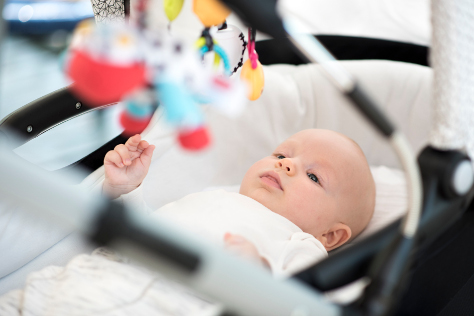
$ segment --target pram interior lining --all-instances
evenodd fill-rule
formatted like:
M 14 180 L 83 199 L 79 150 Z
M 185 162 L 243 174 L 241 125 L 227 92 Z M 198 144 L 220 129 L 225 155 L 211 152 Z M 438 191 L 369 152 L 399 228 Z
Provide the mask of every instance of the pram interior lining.
M 153 122 L 143 134 L 145 138 L 157 146 L 149 176 L 144 183 L 145 196 L 149 205 L 156 208 L 190 193 L 202 190 L 207 187 L 233 185 L 237 184 L 249 166 L 255 161 L 271 152 L 278 143 L 297 131 L 306 128 L 317 127 L 333 129 L 345 133 L 358 141 L 365 152 L 371 164 L 376 165 L 381 164 L 393 167 L 398 166 L 394 155 L 387 154 L 390 150 L 383 140 L 373 133 L 360 116 L 320 73 L 319 66 L 313 65 L 299 66 L 277 65 L 266 68 L 267 84 L 265 92 L 260 100 L 248 104 L 246 111 L 237 121 L 231 121 L 211 109 L 206 110 L 213 137 L 214 147 L 196 155 L 185 152 L 174 141 L 174 131 L 161 124 L 161 115 L 157 113 Z M 362 84 L 378 86 L 375 97 L 388 106 L 387 111 L 395 116 L 401 127 L 410 137 L 415 148 L 419 148 L 426 143 L 429 122 L 428 107 L 430 95 L 429 90 L 431 71 L 425 67 L 384 61 L 349 61 L 344 64 L 358 77 Z M 103 169 L 99 169 L 89 177 L 88 181 L 99 181 L 103 173 Z M 178 168 L 163 168 L 168 165 L 179 166 Z

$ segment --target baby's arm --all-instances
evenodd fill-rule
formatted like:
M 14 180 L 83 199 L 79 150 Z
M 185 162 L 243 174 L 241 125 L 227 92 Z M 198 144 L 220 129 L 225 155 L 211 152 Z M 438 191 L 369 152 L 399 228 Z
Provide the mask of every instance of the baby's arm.
M 127 140 L 125 144 L 117 145 L 114 150 L 108 152 L 104 158 L 105 178 L 103 185 L 103 192 L 111 198 L 114 199 L 123 194 L 129 193 L 140 185 L 145 177 L 148 171 L 155 146 L 149 145 L 147 141 L 141 140 L 141 135 L 135 135 Z
M 261 264 L 271 270 L 274 275 L 280 277 L 288 277 L 297 273 L 311 265 L 327 257 L 327 253 L 322 244 L 315 238 L 309 234 L 301 232 L 293 234 L 293 235 L 286 246 L 278 259 L 271 262 L 267 261 L 258 251 L 255 245 L 246 239 L 239 235 L 226 233 L 224 237 L 225 246 L 234 253 L 248 259 Z

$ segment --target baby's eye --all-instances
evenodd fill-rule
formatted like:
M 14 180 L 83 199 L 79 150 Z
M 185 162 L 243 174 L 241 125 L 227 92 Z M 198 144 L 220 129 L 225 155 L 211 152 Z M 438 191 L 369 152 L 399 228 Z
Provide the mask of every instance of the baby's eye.
M 313 181 L 317 183 L 319 183 L 319 179 L 313 174 L 309 174 L 309 173 L 307 174 L 309 178 Z
M 285 159 L 286 157 L 282 155 L 277 155 L 277 158 L 280 159 Z

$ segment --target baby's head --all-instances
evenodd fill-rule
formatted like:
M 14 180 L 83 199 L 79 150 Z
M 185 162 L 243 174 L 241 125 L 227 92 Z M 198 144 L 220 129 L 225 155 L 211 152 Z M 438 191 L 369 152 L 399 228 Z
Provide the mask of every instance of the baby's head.
M 283 216 L 294 223 L 305 232 L 311 234 L 321 242 L 328 251 L 336 248 L 358 235 L 368 224 L 373 214 L 375 203 L 375 185 L 367 161 L 360 147 L 351 139 L 341 134 L 332 131 L 319 129 L 309 129 L 296 133 L 278 146 L 272 155 L 262 159 L 249 168 L 241 184 L 240 193 L 256 200 L 274 212 Z

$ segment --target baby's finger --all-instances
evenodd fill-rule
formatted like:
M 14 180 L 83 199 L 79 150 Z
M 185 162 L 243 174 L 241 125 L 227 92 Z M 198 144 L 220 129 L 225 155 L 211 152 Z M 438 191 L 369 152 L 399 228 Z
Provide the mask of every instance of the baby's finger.
M 140 152 L 146 149 L 147 147 L 148 149 L 149 143 L 147 141 L 143 140 L 141 141 L 140 141 L 137 147 L 138 151 L 140 151 Z
M 131 163 L 130 153 L 128 149 L 125 145 L 121 144 L 118 144 L 114 149 L 120 156 L 124 165 L 130 165 Z
M 224 242 L 227 244 L 237 244 L 242 243 L 248 241 L 240 235 L 234 234 L 227 232 L 224 236 Z
M 128 149 L 128 150 L 132 151 L 136 151 L 137 149 L 137 147 L 141 140 L 141 135 L 139 134 L 137 134 L 129 138 L 125 144 L 125 145 Z
M 135 149 L 135 151 L 130 151 L 130 154 L 131 160 L 137 159 L 136 158 L 141 156 L 142 152 L 147 148 L 148 148 L 149 144 L 147 141 L 141 140 L 138 145 Z
M 153 145 L 149 145 L 151 146 L 147 146 L 147 147 L 142 153 L 140 157 L 141 160 L 143 165 L 147 167 L 149 167 L 155 146 Z
M 115 151 L 111 150 L 106 155 L 104 159 L 104 163 L 105 165 L 110 164 L 114 164 L 118 167 L 120 168 L 124 167 L 124 164 L 122 163 L 122 159 L 119 154 Z

